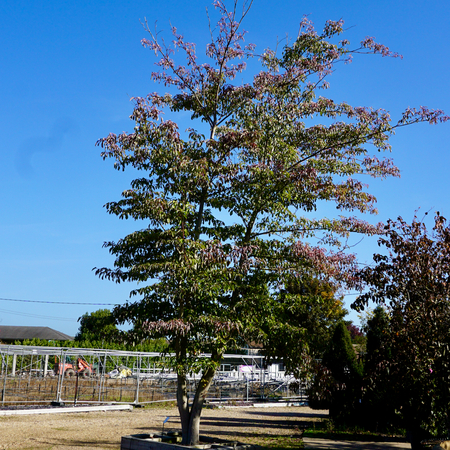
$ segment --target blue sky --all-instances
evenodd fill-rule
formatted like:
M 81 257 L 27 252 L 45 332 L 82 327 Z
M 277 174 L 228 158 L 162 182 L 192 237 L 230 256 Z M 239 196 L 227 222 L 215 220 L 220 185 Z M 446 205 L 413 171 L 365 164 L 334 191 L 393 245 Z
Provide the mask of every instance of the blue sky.
M 209 1 L 124 1 L 4 0 L 0 3 L 0 35 L 2 52 L 0 66 L 1 196 L 0 247 L 0 325 L 28 325 L 49 326 L 74 336 L 78 328 L 77 318 L 84 313 L 126 301 L 130 287 L 96 279 L 92 267 L 112 266 L 113 259 L 102 246 L 103 241 L 118 239 L 137 227 L 136 223 L 122 222 L 106 213 L 102 205 L 118 198 L 131 179 L 131 174 L 114 171 L 111 161 L 103 161 L 94 142 L 110 133 L 130 130 L 131 97 L 163 89 L 149 80 L 154 61 L 152 53 L 142 47 L 139 40 L 147 36 L 140 23 L 146 18 L 150 24 L 158 23 L 158 29 L 168 31 L 171 23 L 191 41 L 197 42 L 200 55 L 208 39 L 208 25 L 205 8 L 213 9 Z M 295 37 L 301 17 L 306 13 L 319 29 L 327 19 L 344 19 L 348 30 L 345 36 L 355 45 L 366 36 L 371 36 L 403 55 L 404 60 L 369 56 L 356 57 L 351 65 L 340 66 L 330 79 L 329 97 L 352 104 L 386 108 L 395 120 L 407 106 L 439 108 L 450 114 L 448 25 L 450 18 L 450 3 L 443 1 L 303 1 L 287 0 L 281 3 L 267 0 L 255 0 L 243 27 L 249 31 L 247 40 L 257 45 L 257 50 L 272 47 L 287 34 Z M 437 210 L 450 218 L 449 181 L 449 124 L 434 126 L 422 124 L 400 130 L 392 140 L 392 156 L 401 170 L 402 178 L 383 181 L 369 180 L 371 191 L 378 196 L 379 216 L 366 218 L 374 222 L 402 216 L 410 221 L 417 207 L 423 212 Z M 362 262 L 370 262 L 372 252 L 377 251 L 376 240 L 365 240 L 354 248 Z

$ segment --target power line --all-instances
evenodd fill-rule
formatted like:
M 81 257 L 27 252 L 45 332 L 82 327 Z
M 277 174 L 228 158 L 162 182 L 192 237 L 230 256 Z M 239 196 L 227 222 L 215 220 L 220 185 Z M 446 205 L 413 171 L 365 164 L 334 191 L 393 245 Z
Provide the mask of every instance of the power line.
M 102 303 L 80 302 L 69 302 L 47 301 L 40 301 L 32 300 L 16 299 L 4 298 L 0 298 L 0 301 L 22 302 L 29 303 L 33 303 L 54 304 L 77 305 L 85 305 L 106 306 L 115 306 L 119 305 L 118 303 L 114 304 L 108 303 Z
M 3 313 L 22 316 L 35 318 L 51 320 L 66 321 L 77 321 L 77 319 L 69 318 L 56 317 L 39 315 L 28 313 L 21 312 L 17 312 L 13 311 L 0 309 L 0 312 Z

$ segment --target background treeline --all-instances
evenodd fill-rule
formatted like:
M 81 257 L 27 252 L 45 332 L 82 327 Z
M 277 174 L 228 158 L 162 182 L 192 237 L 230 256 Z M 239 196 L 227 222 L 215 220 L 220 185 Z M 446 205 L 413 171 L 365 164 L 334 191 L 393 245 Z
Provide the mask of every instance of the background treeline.
M 78 340 L 59 341 L 40 339 L 34 338 L 36 339 L 29 339 L 21 341 L 15 341 L 14 345 L 41 346 L 57 347 L 78 348 L 83 348 L 106 349 L 139 352 L 162 352 L 166 351 L 168 347 L 166 339 L 154 339 L 136 343 L 125 343 L 111 342 L 104 340 L 91 340 L 76 341 Z

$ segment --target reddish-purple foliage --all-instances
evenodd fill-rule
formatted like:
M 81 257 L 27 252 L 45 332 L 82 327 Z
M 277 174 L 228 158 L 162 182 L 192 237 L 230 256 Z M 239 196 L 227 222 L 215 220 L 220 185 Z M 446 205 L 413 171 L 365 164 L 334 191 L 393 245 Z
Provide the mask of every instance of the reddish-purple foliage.
M 355 325 L 351 322 L 345 324 L 350 334 L 352 341 L 356 338 L 359 337 L 364 337 L 364 333 Z

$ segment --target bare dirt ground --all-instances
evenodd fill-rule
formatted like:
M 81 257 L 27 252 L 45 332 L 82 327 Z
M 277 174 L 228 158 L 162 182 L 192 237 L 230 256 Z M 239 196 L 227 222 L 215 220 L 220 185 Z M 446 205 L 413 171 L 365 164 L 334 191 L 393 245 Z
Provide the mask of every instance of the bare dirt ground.
M 125 435 L 161 431 L 163 421 L 170 416 L 164 430 L 179 429 L 179 421 L 176 408 L 136 409 L 124 412 L 117 411 L 103 412 L 41 415 L 27 416 L 0 416 L 0 449 L 62 449 L 66 450 L 81 449 L 120 449 L 121 436 Z M 252 442 L 253 437 L 268 438 L 283 435 L 295 435 L 297 431 L 296 427 L 302 422 L 326 417 L 327 411 L 313 411 L 306 407 L 292 407 L 260 408 L 249 407 L 245 408 L 219 409 L 205 409 L 202 415 L 201 433 L 222 438 L 238 440 L 242 442 Z

